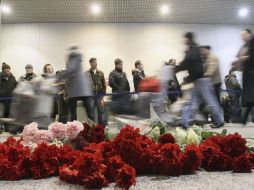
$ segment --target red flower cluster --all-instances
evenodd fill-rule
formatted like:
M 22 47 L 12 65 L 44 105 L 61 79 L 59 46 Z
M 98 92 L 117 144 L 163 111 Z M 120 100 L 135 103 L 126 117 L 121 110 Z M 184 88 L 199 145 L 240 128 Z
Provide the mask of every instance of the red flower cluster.
M 105 140 L 104 133 L 104 127 L 103 125 L 89 126 L 89 124 L 83 122 L 84 130 L 80 132 L 76 138 L 72 141 L 75 147 L 76 148 L 80 150 L 81 150 L 86 146 L 91 143 L 99 143 Z
M 159 139 L 159 143 L 163 145 L 164 144 L 171 143 L 175 143 L 176 142 L 174 137 L 170 134 L 164 134 L 160 136 Z
M 113 141 L 115 145 L 117 153 L 120 155 L 124 162 L 134 167 L 138 174 L 158 174 L 163 175 L 178 176 L 182 174 L 188 173 L 192 173 L 200 167 L 202 155 L 201 154 L 198 147 L 194 146 L 189 146 L 183 154 L 178 145 L 174 144 L 175 140 L 171 134 L 167 134 L 160 137 L 160 144 L 158 144 L 149 138 L 145 136 L 140 135 L 139 129 L 135 129 L 131 126 L 127 126 L 123 128 Z
M 248 157 L 248 159 L 252 164 L 254 168 L 254 153 L 251 153 L 247 155 Z
M 18 180 L 26 178 L 31 177 L 35 179 L 39 179 L 58 174 L 58 168 L 61 163 L 67 163 L 72 161 L 73 157 L 78 156 L 76 151 L 75 151 L 70 147 L 66 145 L 60 148 L 54 145 L 49 146 L 45 144 L 41 144 L 31 153 L 28 147 L 25 147 L 13 138 L 9 138 L 6 142 L 0 145 L 0 178 L 7 180 Z
M 233 170 L 236 172 L 249 172 L 251 171 L 253 158 L 251 155 L 245 155 L 247 150 L 246 142 L 247 141 L 238 134 L 237 133 L 233 134 L 232 134 L 224 136 L 224 137 L 216 135 L 209 138 L 202 142 L 200 146 L 200 149 L 203 155 L 202 163 L 202 167 L 208 171 L 229 171 Z
M 231 134 L 224 137 L 222 143 L 222 151 L 226 154 L 234 158 L 240 156 L 246 152 L 247 150 L 246 141 L 247 140 L 243 138 L 237 133 L 232 135 Z
M 108 143 L 103 142 L 99 144 L 91 144 L 84 148 L 83 152 L 75 159 L 71 165 L 64 164 L 59 170 L 60 179 L 65 181 L 69 183 L 80 184 L 84 185 L 85 189 L 100 189 L 107 186 L 109 182 L 114 182 L 115 180 L 118 187 L 127 189 L 135 183 L 135 178 L 136 176 L 135 169 L 128 165 L 124 163 L 120 157 L 111 155 L 107 156 L 106 152 L 108 147 Z
M 181 154 L 180 158 L 182 169 L 182 173 L 185 174 L 189 174 L 193 173 L 197 170 L 198 170 L 201 165 L 202 155 L 199 149 L 196 145 L 189 145 L 191 146 L 187 146 L 184 153 L 182 154 Z
M 29 160 L 30 151 L 27 147 L 23 147 L 20 143 L 13 138 L 12 137 L 7 139 L 7 141 L 2 144 L 0 144 L 0 178 L 4 179 L 5 180 L 19 180 L 24 178 L 27 177 L 28 173 L 26 171 L 26 164 L 27 160 Z
M 251 173 L 252 169 L 252 164 L 248 158 L 249 157 L 245 154 L 243 155 L 242 155 L 234 159 L 234 170 L 232 171 L 239 173 Z
M 182 174 L 190 174 L 195 172 L 201 167 L 208 171 L 224 171 L 245 172 L 251 172 L 254 162 L 254 154 L 247 154 L 246 140 L 237 134 L 224 136 L 214 136 L 209 138 L 202 142 L 200 146 L 192 145 L 187 146 L 183 152 L 175 142 L 173 136 L 169 134 L 164 135 L 160 137 L 159 143 L 155 142 L 148 137 L 140 134 L 138 129 L 128 126 L 122 128 L 119 134 L 111 141 L 104 141 L 104 131 L 103 127 L 99 125 L 92 128 L 84 123 L 84 129 L 74 142 L 76 146 L 82 150 L 74 150 L 70 145 L 65 145 L 60 148 L 54 145 L 41 144 L 32 152 L 14 139 L 10 138 L 4 143 L 0 145 L 0 179 L 9 180 L 18 180 L 30 177 L 37 179 L 59 174 L 60 179 L 70 183 L 83 185 L 87 189 L 99 189 L 105 187 L 111 182 L 115 182 L 117 186 L 124 189 L 128 189 L 136 183 L 136 174 L 154 174 L 174 176 L 178 176 Z

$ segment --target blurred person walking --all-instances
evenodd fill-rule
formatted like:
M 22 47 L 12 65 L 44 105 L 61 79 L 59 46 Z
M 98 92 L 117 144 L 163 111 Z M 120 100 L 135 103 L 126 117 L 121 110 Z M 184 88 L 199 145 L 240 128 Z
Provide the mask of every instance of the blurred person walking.
M 194 34 L 191 32 L 187 32 L 184 37 L 185 37 L 185 43 L 188 48 L 184 60 L 174 69 L 178 72 L 183 70 L 187 70 L 189 74 L 187 81 L 189 82 L 193 82 L 194 86 L 192 90 L 191 99 L 189 103 L 185 106 L 182 112 L 182 124 L 184 128 L 188 128 L 191 120 L 191 116 L 197 111 L 202 100 L 206 103 L 207 106 L 211 109 L 212 115 L 215 121 L 215 125 L 213 127 L 217 128 L 223 126 L 224 124 L 223 118 L 220 109 L 218 101 L 215 96 L 213 86 L 210 78 L 203 76 L 204 72 L 204 67 L 203 62 L 201 56 L 200 48 L 198 46 L 195 42 L 194 38 Z
M 82 66 L 82 56 L 80 52 L 79 51 L 78 47 L 74 46 L 69 49 L 69 53 L 68 58 L 66 65 L 66 72 L 63 73 L 58 76 L 61 78 L 63 78 L 67 80 L 67 90 L 68 102 L 71 115 L 71 121 L 76 120 L 77 120 L 77 103 L 78 99 L 83 101 L 83 105 L 87 114 L 88 118 L 93 121 L 95 120 L 94 111 L 94 101 L 92 96 L 93 96 L 91 85 L 89 78 L 83 71 Z
M 251 30 L 250 29 L 246 29 L 241 32 L 242 39 L 244 43 L 239 52 L 237 56 L 237 58 L 235 62 L 234 60 L 233 67 L 235 69 L 241 70 L 243 71 L 242 78 L 243 83 L 242 84 L 243 89 L 242 90 L 242 105 L 243 109 L 242 116 L 242 124 L 246 124 L 249 115 L 251 111 L 254 106 L 254 54 L 254 38 Z

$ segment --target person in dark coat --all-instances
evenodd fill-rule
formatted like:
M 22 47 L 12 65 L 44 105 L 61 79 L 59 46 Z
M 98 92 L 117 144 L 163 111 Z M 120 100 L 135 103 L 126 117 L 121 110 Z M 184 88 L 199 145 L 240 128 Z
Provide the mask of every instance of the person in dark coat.
M 109 85 L 112 89 L 113 94 L 114 92 L 118 93 L 125 92 L 130 92 L 130 88 L 129 83 L 127 79 L 126 74 L 127 73 L 123 72 L 123 61 L 121 59 L 117 58 L 115 61 L 115 69 L 110 73 L 109 78 Z
M 0 104 L 1 102 L 4 106 L 4 112 L 3 116 L 6 118 L 8 118 L 10 113 L 10 109 L 12 93 L 15 88 L 17 84 L 17 82 L 14 76 L 10 71 L 10 69 L 11 69 L 9 65 L 5 63 L 3 63 L 2 66 L 2 71 L 0 75 Z
M 239 68 L 243 69 L 242 82 L 242 107 L 243 105 L 242 122 L 244 124 L 246 124 L 249 115 L 251 110 L 254 105 L 254 54 L 254 38 L 251 30 L 250 29 L 246 29 L 242 31 L 242 38 L 244 42 L 244 44 L 240 51 L 238 55 L 238 58 L 233 64 Z
M 30 81 L 38 76 L 34 73 L 33 72 L 33 66 L 30 64 L 28 64 L 25 66 L 26 74 L 20 77 L 19 80 L 20 81 Z
M 194 83 L 194 85 L 191 96 L 191 100 L 184 108 L 182 112 L 182 120 L 183 120 L 182 124 L 184 128 L 188 128 L 190 123 L 193 112 L 197 111 L 200 104 L 203 99 L 204 103 L 211 108 L 212 116 L 214 119 L 214 127 L 216 128 L 220 127 L 224 125 L 224 121 L 220 109 L 218 101 L 216 98 L 211 79 L 207 77 L 203 77 L 204 71 L 203 60 L 202 62 L 200 49 L 195 42 L 194 38 L 194 34 L 191 32 L 187 32 L 184 37 L 185 37 L 185 43 L 188 48 L 184 60 L 175 68 L 176 72 L 184 70 L 187 70 L 189 74 L 188 81 Z
M 135 69 L 132 70 L 133 80 L 135 92 L 138 92 L 138 88 L 140 81 L 142 81 L 145 77 L 144 69 L 143 65 L 140 60 L 137 60 L 135 63 Z
M 123 72 L 123 61 L 119 58 L 115 60 L 115 69 L 110 73 L 109 78 L 109 85 L 112 89 L 112 93 L 116 93 L 112 96 L 112 101 L 109 105 L 109 106 L 114 114 L 133 114 L 132 106 L 133 108 L 133 106 L 131 102 L 131 97 L 129 93 L 130 92 L 130 88 L 129 83 L 127 79 L 126 74 L 127 73 Z

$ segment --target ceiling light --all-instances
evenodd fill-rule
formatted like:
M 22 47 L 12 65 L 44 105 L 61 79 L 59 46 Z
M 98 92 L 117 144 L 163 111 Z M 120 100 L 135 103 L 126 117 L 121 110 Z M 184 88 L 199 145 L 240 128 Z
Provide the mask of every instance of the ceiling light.
M 238 13 L 240 17 L 246 17 L 248 15 L 249 11 L 247 8 L 241 8 Z
M 10 7 L 6 5 L 2 5 L 1 8 L 2 13 L 8 14 L 12 12 L 11 11 Z
M 101 7 L 97 4 L 95 4 L 91 6 L 91 9 L 92 13 L 97 14 L 101 12 Z
M 163 7 L 162 5 L 160 9 L 161 13 L 161 14 L 165 15 L 168 14 L 169 10 L 169 6 L 167 5 L 163 5 Z

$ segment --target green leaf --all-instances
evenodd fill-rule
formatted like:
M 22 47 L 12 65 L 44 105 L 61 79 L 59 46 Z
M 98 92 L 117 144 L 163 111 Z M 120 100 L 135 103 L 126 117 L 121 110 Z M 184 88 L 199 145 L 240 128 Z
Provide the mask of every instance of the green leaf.
M 225 136 L 227 133 L 227 129 L 223 129 L 222 133 L 221 131 L 221 136 Z
M 215 132 L 203 131 L 202 130 L 201 135 L 202 139 L 206 139 L 210 137 L 216 135 L 214 134 L 219 134 Z

